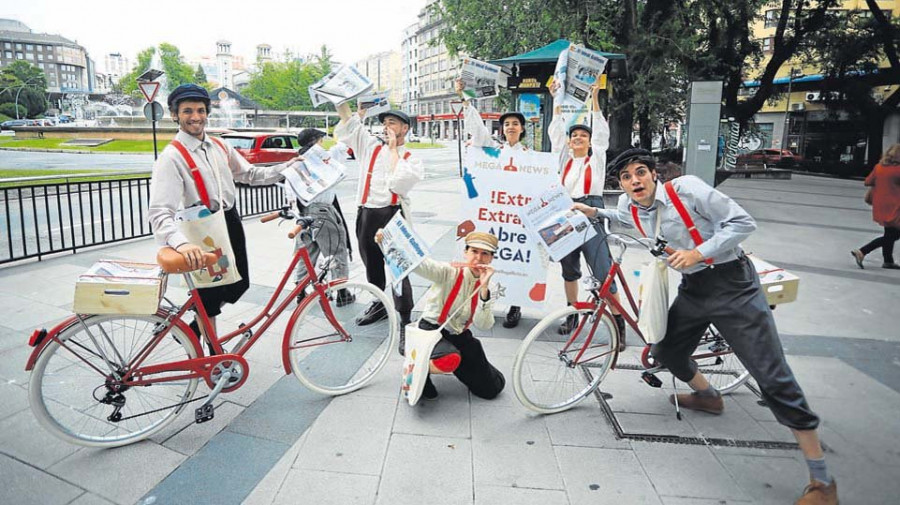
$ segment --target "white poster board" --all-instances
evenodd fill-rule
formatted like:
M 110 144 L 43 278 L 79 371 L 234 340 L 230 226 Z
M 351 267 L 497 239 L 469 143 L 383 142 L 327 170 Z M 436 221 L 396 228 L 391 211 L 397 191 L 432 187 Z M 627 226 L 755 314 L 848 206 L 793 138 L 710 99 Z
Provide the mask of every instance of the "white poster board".
M 505 289 L 504 302 L 517 306 L 539 307 L 546 298 L 546 278 L 547 256 L 531 235 L 525 231 L 518 210 L 527 205 L 545 188 L 558 183 L 558 154 L 487 147 L 469 147 L 465 155 L 463 201 L 456 235 L 462 249 L 464 245 L 462 239 L 472 231 L 488 232 L 498 237 L 499 247 L 493 262 L 500 283 Z

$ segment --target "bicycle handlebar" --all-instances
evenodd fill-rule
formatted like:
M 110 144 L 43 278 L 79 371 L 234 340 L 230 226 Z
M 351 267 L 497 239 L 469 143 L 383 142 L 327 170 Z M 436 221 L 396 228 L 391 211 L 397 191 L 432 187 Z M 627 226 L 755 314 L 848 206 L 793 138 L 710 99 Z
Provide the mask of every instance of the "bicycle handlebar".
M 281 211 L 278 211 L 265 215 L 260 218 L 260 221 L 264 223 L 267 222 L 277 219 L 281 217 L 280 212 Z
M 318 222 L 314 217 L 300 215 L 289 206 L 283 206 L 280 210 L 265 215 L 260 218 L 260 222 L 269 222 L 277 219 L 281 219 L 285 220 L 292 219 L 296 222 L 296 226 L 288 233 L 288 237 L 292 239 L 304 232 L 312 233 L 314 229 L 321 227 L 321 222 L 318 226 L 313 226 Z

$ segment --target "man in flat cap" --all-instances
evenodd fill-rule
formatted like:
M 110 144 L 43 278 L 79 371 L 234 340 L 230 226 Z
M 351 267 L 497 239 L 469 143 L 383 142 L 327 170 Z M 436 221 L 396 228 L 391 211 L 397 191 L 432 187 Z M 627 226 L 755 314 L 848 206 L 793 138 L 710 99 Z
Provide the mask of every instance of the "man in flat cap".
M 409 207 L 408 193 L 415 184 L 424 178 L 422 163 L 404 146 L 405 138 L 410 126 L 410 118 L 402 111 L 390 110 L 377 115 L 384 128 L 384 140 L 369 133 L 364 127 L 361 120 L 362 110 L 357 114 L 353 114 L 347 102 L 336 107 L 340 120 L 334 131 L 335 138 L 349 146 L 359 161 L 360 171 L 357 195 L 358 213 L 356 223 L 356 233 L 359 252 L 365 267 L 368 282 L 383 290 L 386 285 L 385 262 L 382 254 L 374 239 L 376 231 L 386 226 L 395 213 Z M 408 279 L 403 279 L 400 297 L 394 294 L 395 309 L 399 312 L 401 323 L 400 354 L 404 351 L 405 325 L 409 323 L 413 306 L 411 285 Z M 357 320 L 358 325 L 367 325 L 387 318 L 386 308 L 377 300 Z M 407 219 L 411 218 L 407 210 L 404 214 Z

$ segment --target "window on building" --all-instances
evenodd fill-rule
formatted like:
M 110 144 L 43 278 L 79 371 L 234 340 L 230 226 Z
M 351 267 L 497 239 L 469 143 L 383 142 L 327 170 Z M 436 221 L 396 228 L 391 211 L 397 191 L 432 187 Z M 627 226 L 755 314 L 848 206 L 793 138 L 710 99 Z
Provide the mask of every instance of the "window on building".
M 39 53 L 37 54 L 37 58 L 39 61 L 43 61 L 43 56 L 45 56 L 41 53 Z
M 22 48 L 22 44 L 20 43 L 16 43 L 15 45 L 17 50 L 21 50 Z
M 4 42 L 4 48 L 7 49 L 11 49 L 12 47 L 11 43 L 9 42 Z
M 31 51 L 33 51 L 34 47 L 33 44 L 26 44 L 26 50 Z
M 35 59 L 35 57 L 34 53 L 30 52 L 26 53 L 26 59 L 33 60 Z
M 763 39 L 762 40 L 762 48 L 763 52 L 767 53 L 771 53 L 773 50 L 774 41 L 774 37 L 768 37 Z
M 780 15 L 780 11 L 776 9 L 772 9 L 765 12 L 764 25 L 766 28 L 770 28 L 777 27 L 778 22 Z
M 11 51 L 5 51 L 4 54 L 5 58 L 10 59 L 12 59 L 13 56 Z
M 20 52 L 17 52 L 16 55 L 16 59 L 20 59 L 18 60 L 24 59 L 24 54 Z

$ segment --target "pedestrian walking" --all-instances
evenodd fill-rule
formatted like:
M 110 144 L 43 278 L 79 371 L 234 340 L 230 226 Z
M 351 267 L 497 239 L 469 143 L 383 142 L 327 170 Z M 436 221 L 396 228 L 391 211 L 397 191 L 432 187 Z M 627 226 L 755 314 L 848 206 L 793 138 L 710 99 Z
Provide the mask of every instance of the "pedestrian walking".
M 870 188 L 873 220 L 885 228 L 883 234 L 860 248 L 850 251 L 860 269 L 864 268 L 864 260 L 865 256 L 881 247 L 883 259 L 882 268 L 889 269 L 900 269 L 900 265 L 894 261 L 893 252 L 895 243 L 900 237 L 900 144 L 893 144 L 885 153 L 882 158 L 865 180 L 864 185 Z

